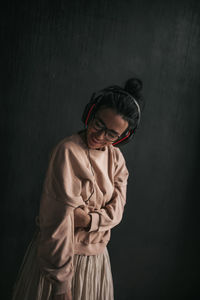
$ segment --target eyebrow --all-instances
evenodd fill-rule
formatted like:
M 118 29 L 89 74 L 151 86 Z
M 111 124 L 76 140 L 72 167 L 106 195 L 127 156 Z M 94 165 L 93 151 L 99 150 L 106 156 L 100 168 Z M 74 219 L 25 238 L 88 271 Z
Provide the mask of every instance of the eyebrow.
M 106 124 L 105 124 L 101 118 L 97 116 L 97 119 L 110 131 L 120 136 L 120 134 L 112 129 L 107 128 Z

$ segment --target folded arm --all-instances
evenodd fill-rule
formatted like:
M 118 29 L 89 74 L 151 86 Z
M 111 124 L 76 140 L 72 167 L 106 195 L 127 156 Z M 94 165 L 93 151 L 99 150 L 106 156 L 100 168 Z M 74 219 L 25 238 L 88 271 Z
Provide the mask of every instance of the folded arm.
M 91 217 L 91 221 L 90 225 L 88 229 L 89 232 L 96 231 L 105 231 L 110 229 L 119 224 L 122 218 L 125 204 L 126 204 L 127 178 L 128 180 L 129 173 L 126 167 L 126 163 L 120 150 L 116 148 L 116 162 L 114 180 L 114 191 L 111 200 L 102 208 L 89 213 Z

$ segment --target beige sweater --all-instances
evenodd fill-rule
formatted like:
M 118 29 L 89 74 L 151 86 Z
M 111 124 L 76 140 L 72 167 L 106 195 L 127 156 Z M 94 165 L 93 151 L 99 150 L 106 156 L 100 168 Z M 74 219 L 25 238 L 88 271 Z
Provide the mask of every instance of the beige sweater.
M 71 281 L 73 274 L 73 254 L 91 255 L 95 255 L 103 252 L 110 238 L 110 230 L 121 221 L 126 200 L 126 192 L 128 173 L 123 155 L 119 149 L 111 145 L 106 147 L 102 150 L 89 149 L 78 133 L 61 140 L 53 150 L 50 160 L 45 179 L 40 204 L 38 223 L 40 228 L 38 250 L 38 262 L 42 273 L 45 274 L 46 279 L 53 283 L 53 287 L 56 294 L 60 294 L 65 293 L 67 288 L 71 288 Z M 74 209 L 80 206 L 91 215 L 91 225 L 89 229 L 81 228 L 74 228 Z

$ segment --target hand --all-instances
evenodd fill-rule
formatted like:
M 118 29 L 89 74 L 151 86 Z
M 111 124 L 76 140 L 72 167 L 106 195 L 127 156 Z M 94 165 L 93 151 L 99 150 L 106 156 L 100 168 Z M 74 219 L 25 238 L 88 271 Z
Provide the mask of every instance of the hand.
M 55 295 L 53 296 L 53 300 L 72 300 L 72 297 L 71 290 L 68 290 L 65 294 Z
M 90 224 L 91 220 L 91 216 L 82 209 L 82 208 L 79 207 L 74 210 L 74 226 L 77 227 L 87 228 Z

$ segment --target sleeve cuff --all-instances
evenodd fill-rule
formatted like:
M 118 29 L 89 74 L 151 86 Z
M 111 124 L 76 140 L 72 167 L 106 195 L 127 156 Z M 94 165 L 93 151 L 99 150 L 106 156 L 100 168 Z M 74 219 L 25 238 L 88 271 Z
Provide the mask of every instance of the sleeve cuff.
M 95 213 L 89 213 L 90 217 L 91 215 L 91 220 L 90 227 L 87 231 L 89 232 L 96 231 L 99 229 L 99 224 L 100 218 L 99 214 L 94 212 Z

